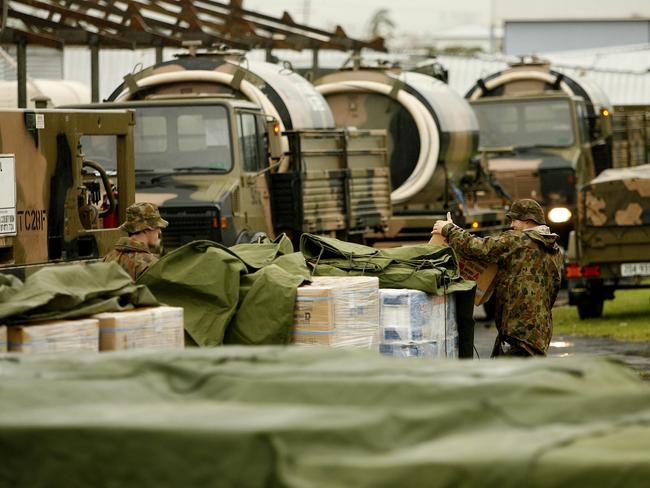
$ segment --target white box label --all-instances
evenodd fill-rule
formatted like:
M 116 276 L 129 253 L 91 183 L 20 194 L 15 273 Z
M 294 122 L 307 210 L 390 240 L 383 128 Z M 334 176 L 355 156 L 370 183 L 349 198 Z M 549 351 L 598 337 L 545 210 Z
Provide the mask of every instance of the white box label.
M 16 190 L 15 167 L 15 155 L 0 155 L 0 236 L 12 235 L 16 235 Z
M 35 123 L 36 129 L 44 129 L 45 125 L 44 114 L 36 114 L 35 119 Z

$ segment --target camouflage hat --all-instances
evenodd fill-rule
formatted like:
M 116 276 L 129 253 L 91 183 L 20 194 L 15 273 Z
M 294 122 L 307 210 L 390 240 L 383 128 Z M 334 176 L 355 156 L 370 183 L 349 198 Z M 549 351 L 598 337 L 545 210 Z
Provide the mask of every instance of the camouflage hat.
M 157 208 L 154 204 L 141 202 L 133 204 L 126 209 L 126 220 L 119 228 L 130 234 L 136 233 L 148 229 L 153 230 L 159 228 L 164 228 L 168 226 L 168 222 L 162 219 Z
M 540 225 L 546 225 L 546 222 L 543 209 L 537 201 L 530 199 L 522 199 L 514 202 L 506 214 L 506 216 L 512 220 L 516 219 L 522 221 L 531 220 Z

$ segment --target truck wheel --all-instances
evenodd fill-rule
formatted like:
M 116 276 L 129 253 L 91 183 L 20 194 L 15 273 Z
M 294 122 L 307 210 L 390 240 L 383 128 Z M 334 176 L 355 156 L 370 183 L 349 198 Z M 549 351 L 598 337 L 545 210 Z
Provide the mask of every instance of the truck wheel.
M 604 303 L 603 299 L 592 298 L 586 301 L 582 301 L 577 304 L 579 318 L 582 320 L 592 318 L 597 318 L 602 316 Z
M 266 233 L 260 231 L 254 232 L 256 231 L 243 230 L 238 236 L 235 243 L 236 244 L 261 243 L 260 242 L 268 241 L 268 237 Z

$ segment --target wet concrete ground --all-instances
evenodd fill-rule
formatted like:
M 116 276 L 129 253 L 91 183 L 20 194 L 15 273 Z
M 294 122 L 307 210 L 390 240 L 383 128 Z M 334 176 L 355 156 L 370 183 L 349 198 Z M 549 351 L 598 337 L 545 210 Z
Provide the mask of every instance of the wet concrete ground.
M 566 335 L 558 335 L 553 337 L 549 351 L 549 357 L 584 356 L 604 356 L 614 358 L 623 362 L 638 372 L 645 380 L 650 381 L 650 343 L 644 342 L 635 342 L 619 341 L 608 338 L 598 337 L 589 337 Z M 489 359 L 496 335 L 496 330 L 493 323 L 485 321 L 485 316 L 481 308 L 475 308 L 475 315 L 476 322 L 475 331 L 475 357 L 477 353 L 481 360 Z

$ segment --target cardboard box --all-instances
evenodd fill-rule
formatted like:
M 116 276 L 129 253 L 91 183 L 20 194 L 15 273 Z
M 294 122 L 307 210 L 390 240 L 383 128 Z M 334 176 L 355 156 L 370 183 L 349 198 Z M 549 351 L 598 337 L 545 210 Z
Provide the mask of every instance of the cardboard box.
M 359 277 L 343 276 L 341 277 L 315 277 L 312 284 L 298 288 L 294 313 L 293 342 L 297 344 L 316 344 L 336 347 L 369 348 L 376 343 L 379 326 L 378 277 Z
M 90 318 L 73 320 L 63 320 L 43 322 L 28 325 L 12 326 L 8 327 L 8 341 L 9 351 L 29 353 L 67 352 L 76 351 L 99 351 L 99 324 L 98 320 Z
M 487 301 L 490 297 L 493 291 L 498 267 L 496 264 L 484 264 L 480 262 L 463 259 L 459 255 L 459 270 L 462 277 L 467 280 L 475 281 L 477 285 L 475 299 L 475 305 L 479 305 Z M 438 234 L 434 234 L 428 243 L 440 246 L 448 246 L 446 239 L 442 236 Z
M 0 353 L 3 352 L 7 352 L 8 348 L 8 336 L 7 327 L 5 326 L 0 325 Z
M 100 313 L 93 317 L 99 321 L 99 328 L 100 334 L 99 349 L 103 351 L 148 348 L 149 349 L 176 349 L 184 347 L 184 331 L 183 308 L 177 307 L 159 306 L 161 307 L 144 308 L 121 312 Z

